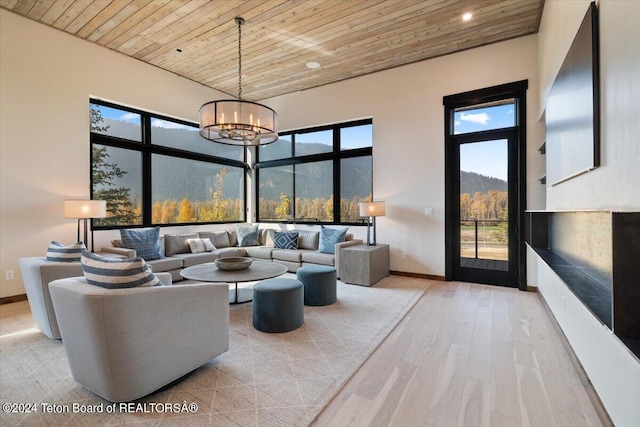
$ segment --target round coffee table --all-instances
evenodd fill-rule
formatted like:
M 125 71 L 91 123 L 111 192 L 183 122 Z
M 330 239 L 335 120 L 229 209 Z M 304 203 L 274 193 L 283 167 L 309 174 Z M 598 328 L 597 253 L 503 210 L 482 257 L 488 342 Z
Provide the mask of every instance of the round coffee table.
M 181 276 L 186 279 L 205 282 L 228 283 L 235 283 L 235 296 L 231 304 L 235 304 L 244 303 L 252 301 L 253 295 L 253 288 L 248 288 L 238 289 L 238 283 L 256 281 L 280 276 L 288 271 L 287 267 L 278 263 L 266 261 L 255 261 L 247 268 L 242 270 L 230 271 L 219 270 L 213 262 L 201 264 L 185 268 L 180 271 Z

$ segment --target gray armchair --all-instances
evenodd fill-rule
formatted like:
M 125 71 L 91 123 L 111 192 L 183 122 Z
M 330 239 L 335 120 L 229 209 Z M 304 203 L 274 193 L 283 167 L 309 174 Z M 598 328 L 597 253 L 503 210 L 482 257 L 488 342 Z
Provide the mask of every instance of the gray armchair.
M 88 284 L 83 277 L 55 280 L 49 286 L 63 342 L 73 377 L 80 384 L 107 400 L 116 402 L 129 401 L 143 397 L 180 378 L 215 357 L 229 350 L 229 321 L 228 284 L 197 284 L 178 286 L 142 287 L 123 289 L 106 289 Z
M 78 276 L 82 276 L 83 272 L 80 262 L 53 262 L 47 261 L 45 257 L 27 257 L 19 260 L 19 264 L 24 286 L 35 323 L 38 328 L 49 338 L 60 339 L 61 337 L 51 298 L 48 287 L 49 283 L 54 280 Z

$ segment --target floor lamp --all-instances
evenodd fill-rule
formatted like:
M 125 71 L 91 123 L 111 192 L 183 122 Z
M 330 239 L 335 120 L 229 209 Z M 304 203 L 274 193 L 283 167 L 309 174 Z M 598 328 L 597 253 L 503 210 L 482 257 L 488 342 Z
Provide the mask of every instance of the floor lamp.
M 376 216 L 385 216 L 386 210 L 384 201 L 379 201 L 377 202 L 363 202 L 359 203 L 359 212 L 361 217 L 367 217 L 367 245 L 372 246 L 376 246 Z M 371 244 L 370 238 L 370 234 L 371 222 L 373 225 L 373 241 Z
M 84 224 L 84 243 L 88 248 L 88 220 L 92 218 L 102 218 L 106 217 L 106 201 L 102 200 L 64 200 L 64 219 L 78 219 L 77 237 L 77 241 L 80 241 L 80 227 L 81 219 Z M 91 251 L 94 251 L 93 227 L 91 230 Z

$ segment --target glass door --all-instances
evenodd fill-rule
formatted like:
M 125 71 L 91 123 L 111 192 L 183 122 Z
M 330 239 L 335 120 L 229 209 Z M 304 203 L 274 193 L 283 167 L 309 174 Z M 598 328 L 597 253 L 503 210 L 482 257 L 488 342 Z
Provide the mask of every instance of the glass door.
M 515 286 L 515 268 L 517 263 L 511 252 L 517 248 L 515 240 L 515 224 L 510 222 L 510 209 L 515 195 L 510 191 L 514 186 L 509 174 L 509 155 L 511 138 L 507 137 L 484 140 L 468 140 L 458 144 L 458 156 L 459 160 L 457 189 L 459 202 L 456 208 L 459 219 L 456 232 L 457 237 L 456 259 L 454 263 L 454 277 L 459 280 Z
M 526 290 L 526 246 L 519 234 L 523 224 L 526 205 L 526 99 L 527 81 L 518 81 L 443 97 L 445 130 L 445 279 L 515 287 Z

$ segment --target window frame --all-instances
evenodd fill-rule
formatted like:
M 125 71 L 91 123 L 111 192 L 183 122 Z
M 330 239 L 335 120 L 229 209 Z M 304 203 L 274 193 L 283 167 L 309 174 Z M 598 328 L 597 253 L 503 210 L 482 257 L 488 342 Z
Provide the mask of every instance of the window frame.
M 92 199 L 94 194 L 93 171 L 93 148 L 94 144 L 139 152 L 142 156 L 141 172 L 142 178 L 142 224 L 114 225 L 97 225 L 92 219 L 92 228 L 96 230 L 107 230 L 129 228 L 161 227 L 194 225 L 244 223 L 247 219 L 247 177 L 249 170 L 246 160 L 246 150 L 243 150 L 243 161 L 236 160 L 153 144 L 151 138 L 151 125 L 152 119 L 158 119 L 192 127 L 198 127 L 197 123 L 145 111 L 121 105 L 95 98 L 89 98 L 89 108 L 93 104 L 141 115 L 141 141 L 136 141 L 123 138 L 96 133 L 90 131 L 89 158 L 90 170 L 90 194 Z M 234 221 L 194 222 L 184 223 L 156 224 L 152 222 L 152 173 L 151 158 L 153 154 L 158 154 L 182 159 L 199 161 L 224 166 L 237 167 L 243 170 L 242 178 L 243 200 L 242 218 Z
M 371 173 L 371 195 L 373 199 L 373 141 L 371 146 L 344 150 L 340 149 L 341 136 L 340 129 L 366 125 L 373 125 L 373 118 L 358 120 L 300 129 L 295 129 L 280 133 L 280 136 L 291 136 L 291 157 L 271 160 L 260 162 L 260 149 L 256 149 L 255 180 L 255 191 L 256 221 L 265 223 L 319 225 L 362 225 L 366 223 L 366 218 L 357 221 L 340 221 L 341 180 L 341 160 L 358 157 L 371 157 L 372 162 Z M 333 221 L 303 221 L 295 219 L 295 201 L 296 197 L 295 172 L 295 165 L 318 162 L 331 161 L 333 170 Z M 260 170 L 282 166 L 293 166 L 293 186 L 292 209 L 292 219 L 284 220 L 260 219 Z M 333 130 L 333 151 L 301 156 L 296 156 L 295 149 L 295 135 L 317 132 L 328 130 Z

